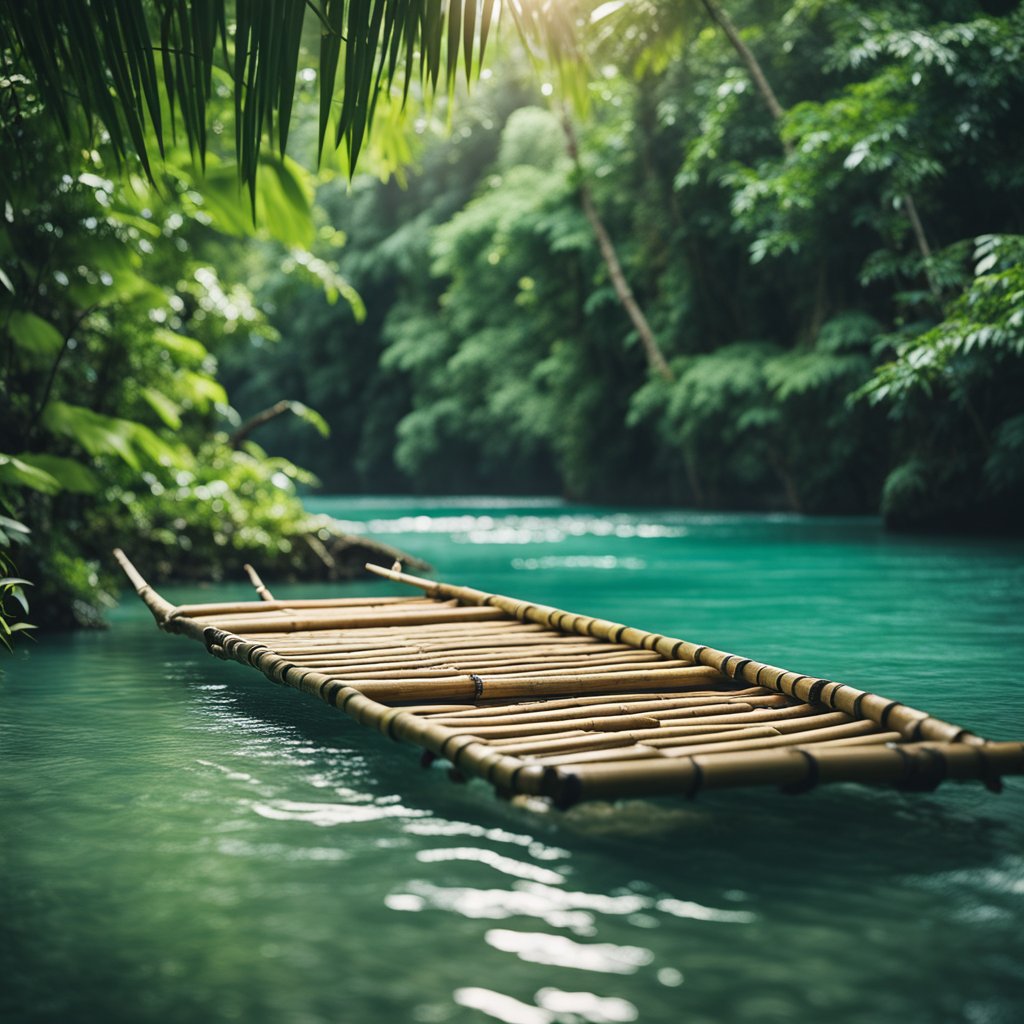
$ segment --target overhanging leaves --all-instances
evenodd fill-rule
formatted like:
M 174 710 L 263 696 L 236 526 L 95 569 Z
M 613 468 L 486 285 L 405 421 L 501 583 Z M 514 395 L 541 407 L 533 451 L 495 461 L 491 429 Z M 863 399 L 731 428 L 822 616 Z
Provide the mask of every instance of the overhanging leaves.
M 0 13 L 0 44 L 28 68 L 41 101 L 69 140 L 79 128 L 106 130 L 117 160 L 135 154 L 150 177 L 153 146 L 162 155 L 181 126 L 191 150 L 205 167 L 208 135 L 207 112 L 215 67 L 226 69 L 234 96 L 237 169 L 255 204 L 261 152 L 269 139 L 283 156 L 287 145 L 298 68 L 312 63 L 302 45 L 306 20 L 320 31 L 319 149 L 323 148 L 336 106 L 334 145 L 345 145 L 350 168 L 354 167 L 372 120 L 378 94 L 400 79 L 407 93 L 417 54 L 419 77 L 433 89 L 441 82 L 451 88 L 461 60 L 468 76 L 480 62 L 495 20 L 495 0 L 349 0 L 276 0 L 80 0 L 51 0 L 44 4 L 13 0 Z M 576 62 L 572 34 L 573 8 L 547 0 L 508 0 L 504 7 L 533 48 L 547 51 L 559 66 Z

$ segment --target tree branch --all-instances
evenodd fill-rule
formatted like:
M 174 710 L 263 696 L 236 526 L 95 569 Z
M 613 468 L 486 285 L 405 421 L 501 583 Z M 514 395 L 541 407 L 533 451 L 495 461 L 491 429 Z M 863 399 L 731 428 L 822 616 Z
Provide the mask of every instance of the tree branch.
M 592 228 L 616 294 L 639 336 L 650 368 L 666 380 L 671 381 L 675 379 L 651 327 L 638 303 L 624 274 L 613 242 L 595 207 L 589 189 L 583 179 L 576 132 L 567 113 L 563 109 L 562 122 L 567 142 L 567 150 L 576 167 L 578 174 L 578 192 L 583 211 Z
M 932 251 L 919 216 L 913 197 L 909 192 L 904 192 L 901 198 L 919 250 L 924 262 L 924 273 L 930 289 L 937 300 L 941 301 L 941 290 L 934 279 L 932 272 Z
M 241 424 L 229 438 L 230 447 L 237 450 L 253 431 L 281 415 L 292 410 L 293 403 L 289 400 L 281 400 L 273 405 L 259 412 Z
M 757 58 L 742 39 L 737 28 L 724 10 L 711 0 L 701 0 L 708 15 L 722 30 L 745 65 L 752 79 L 773 119 L 778 122 L 784 117 L 784 111 Z M 787 156 L 793 152 L 791 143 L 780 135 L 780 141 Z

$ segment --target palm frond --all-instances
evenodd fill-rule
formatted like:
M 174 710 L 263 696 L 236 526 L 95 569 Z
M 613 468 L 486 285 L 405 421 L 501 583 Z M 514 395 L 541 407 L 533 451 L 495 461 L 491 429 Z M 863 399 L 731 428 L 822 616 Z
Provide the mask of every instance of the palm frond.
M 372 120 L 378 94 L 401 80 L 405 96 L 415 73 L 429 90 L 453 88 L 461 61 L 468 79 L 479 66 L 500 9 L 506 10 L 533 51 L 546 51 L 563 65 L 576 59 L 572 30 L 574 4 L 551 0 L 505 0 L 503 8 L 492 0 L 347 0 L 224 0 L 50 0 L 42 5 L 27 0 L 9 0 L 0 9 L 0 44 L 10 60 L 30 75 L 39 100 L 69 139 L 78 127 L 104 131 L 119 162 L 133 153 L 151 178 L 153 146 L 163 155 L 181 127 L 190 150 L 205 166 L 209 102 L 215 65 L 229 73 L 235 108 L 235 154 L 240 177 L 254 196 L 261 151 L 268 143 L 284 154 L 288 141 L 297 71 L 301 63 L 313 63 L 302 42 L 307 20 L 319 30 L 319 153 L 333 127 L 333 145 L 346 147 L 349 167 L 354 168 Z

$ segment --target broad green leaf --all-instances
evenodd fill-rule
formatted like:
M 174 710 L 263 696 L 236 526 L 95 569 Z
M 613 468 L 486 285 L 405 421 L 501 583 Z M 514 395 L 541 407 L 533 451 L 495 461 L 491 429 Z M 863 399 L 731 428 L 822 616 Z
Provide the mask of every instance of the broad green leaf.
M 73 493 L 87 494 L 94 493 L 101 487 L 101 481 L 92 469 L 75 459 L 42 453 L 24 453 L 19 456 L 21 461 L 49 474 L 57 480 L 63 489 Z
M 173 353 L 194 361 L 200 362 L 208 355 L 208 351 L 202 343 L 195 339 L 180 334 L 165 328 L 157 328 L 153 333 L 153 339 L 164 348 Z
M 47 406 L 41 418 L 44 426 L 53 433 L 74 440 L 92 456 L 115 455 L 137 471 L 140 467 L 140 463 L 131 441 L 137 424 L 127 420 L 102 415 L 84 407 L 54 401 Z
M 180 407 L 171 399 L 156 388 L 148 387 L 142 389 L 142 395 L 146 401 L 165 425 L 174 430 L 180 429 L 181 424 Z
M 227 394 L 223 387 L 215 380 L 207 375 L 192 371 L 180 372 L 178 380 L 182 388 L 182 392 L 199 410 L 206 410 L 212 404 L 227 404 Z
M 0 515 L 0 547 L 10 547 L 12 543 L 21 544 L 28 544 L 30 529 L 22 523 L 6 516 Z M 0 560 L 0 566 L 4 562 Z
M 211 219 L 212 226 L 226 233 L 240 237 L 250 237 L 253 232 L 253 221 L 248 201 L 235 175 L 226 169 L 208 169 L 207 175 L 202 181 L 198 189 L 202 198 L 202 207 Z
M 293 160 L 265 154 L 257 161 L 258 187 L 254 214 L 251 200 L 240 184 L 236 171 L 226 164 L 217 162 L 211 154 L 206 174 L 194 182 L 193 187 L 201 198 L 201 205 L 214 227 L 231 235 L 249 238 L 256 232 L 269 236 L 289 247 L 309 248 L 316 237 L 312 213 L 313 184 L 311 176 Z
M 28 488 L 48 494 L 55 494 L 61 490 L 61 484 L 54 476 L 11 455 L 0 455 L 0 485 L 5 485 Z
M 153 462 L 164 465 L 177 465 L 182 464 L 186 457 L 184 447 L 169 443 L 143 424 L 127 421 L 130 439 L 134 448 L 141 452 Z
M 295 401 L 290 402 L 292 413 L 300 419 L 314 427 L 322 436 L 326 438 L 330 436 L 330 428 L 326 421 L 320 413 L 301 402 Z
M 300 246 L 308 249 L 315 240 L 315 226 L 313 222 L 309 176 L 294 161 L 287 158 L 263 157 L 260 162 L 259 192 L 257 198 L 257 211 L 260 222 L 273 237 L 287 246 Z
M 34 362 L 41 363 L 52 362 L 64 348 L 64 339 L 60 332 L 51 324 L 35 314 L 23 311 L 16 311 L 11 314 L 7 328 L 8 333 L 17 346 L 30 354 Z
M 11 585 L 6 588 L 9 595 L 18 601 L 25 613 L 29 614 L 29 603 L 22 587 L 18 585 Z M 30 581 L 22 581 L 27 583 Z
M 32 531 L 24 524 L 7 516 L 0 515 L 0 529 L 16 533 L 27 535 Z

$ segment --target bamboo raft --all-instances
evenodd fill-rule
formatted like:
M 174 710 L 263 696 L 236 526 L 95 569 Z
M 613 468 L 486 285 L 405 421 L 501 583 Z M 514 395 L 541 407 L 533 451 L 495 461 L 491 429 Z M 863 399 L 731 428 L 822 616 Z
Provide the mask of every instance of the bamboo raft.
M 805 676 L 690 642 L 607 621 L 368 565 L 367 570 L 425 592 L 422 596 L 276 601 L 251 567 L 245 567 L 261 601 L 173 606 L 154 591 L 120 550 L 115 552 L 120 564 L 162 630 L 196 639 L 213 655 L 258 668 L 268 679 L 318 697 L 389 737 L 422 747 L 426 764 L 438 757 L 451 763 L 455 777 L 482 777 L 502 796 L 521 794 L 548 798 L 562 808 L 583 800 L 673 794 L 694 797 L 700 790 L 769 784 L 797 793 L 825 783 L 853 782 L 929 791 L 945 780 L 976 780 L 999 792 L 1002 775 L 1024 773 L 1024 742 L 989 742 L 965 729 L 885 697 L 830 680 Z

